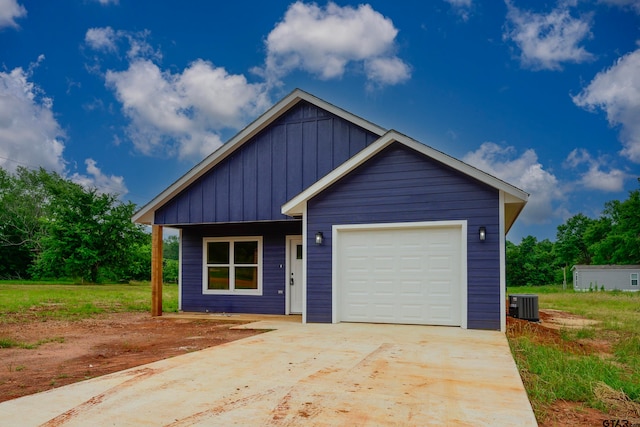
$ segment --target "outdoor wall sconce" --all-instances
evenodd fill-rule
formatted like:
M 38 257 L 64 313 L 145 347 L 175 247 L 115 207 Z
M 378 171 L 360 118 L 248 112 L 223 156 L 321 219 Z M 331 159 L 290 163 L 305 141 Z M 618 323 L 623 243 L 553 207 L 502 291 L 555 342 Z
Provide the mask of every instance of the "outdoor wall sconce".
M 315 235 L 315 244 L 318 245 L 322 245 L 323 243 L 323 238 L 324 240 L 323 233 L 321 232 L 317 232 Z
M 482 226 L 479 229 L 479 239 L 482 243 L 483 242 L 486 240 L 486 227 Z

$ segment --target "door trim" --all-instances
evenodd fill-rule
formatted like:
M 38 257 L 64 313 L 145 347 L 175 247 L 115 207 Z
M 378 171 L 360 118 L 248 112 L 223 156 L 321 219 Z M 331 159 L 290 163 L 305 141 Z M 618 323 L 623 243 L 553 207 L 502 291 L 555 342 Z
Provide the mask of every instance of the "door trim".
M 459 303 L 461 304 L 460 321 L 460 327 L 467 330 L 467 315 L 468 311 L 467 290 L 467 220 L 453 220 L 451 221 L 409 222 L 403 223 L 380 223 L 358 224 L 333 225 L 332 230 L 332 323 L 340 323 L 339 305 L 340 279 L 338 276 L 339 268 L 338 252 L 340 236 L 340 231 L 361 230 L 385 230 L 415 228 L 425 229 L 446 228 L 460 228 L 460 297 Z
M 285 315 L 289 315 L 292 314 L 290 310 L 291 296 L 289 281 L 291 274 L 292 267 L 291 264 L 290 257 L 292 246 L 292 242 L 295 240 L 299 240 L 303 242 L 303 235 L 286 235 L 285 260 L 285 275 L 284 279 L 285 295 Z M 303 267 L 304 265 L 305 254 L 304 251 L 304 245 L 303 247 Z M 304 298 L 303 301 L 303 313 L 304 311 Z

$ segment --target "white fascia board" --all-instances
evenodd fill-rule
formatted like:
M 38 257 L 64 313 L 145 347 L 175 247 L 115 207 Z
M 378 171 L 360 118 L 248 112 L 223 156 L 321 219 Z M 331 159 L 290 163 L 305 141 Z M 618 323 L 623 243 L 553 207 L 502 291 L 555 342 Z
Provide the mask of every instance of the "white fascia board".
M 305 202 L 315 196 L 389 145 L 394 142 L 399 142 L 437 161 L 503 192 L 508 195 L 510 201 L 526 204 L 528 197 L 527 193 L 499 179 L 433 148 L 412 139 L 394 130 L 390 130 L 377 140 L 362 150 L 333 171 L 282 206 L 281 211 L 284 215 L 297 216 L 302 215 L 302 208 Z
M 365 129 L 379 136 L 384 134 L 387 130 L 299 89 L 295 90 L 273 106 L 214 152 L 208 156 L 148 203 L 132 216 L 133 223 L 152 224 L 154 219 L 154 212 L 176 195 L 227 157 L 234 151 L 289 110 L 296 104 L 302 100 L 306 101 L 314 105 Z

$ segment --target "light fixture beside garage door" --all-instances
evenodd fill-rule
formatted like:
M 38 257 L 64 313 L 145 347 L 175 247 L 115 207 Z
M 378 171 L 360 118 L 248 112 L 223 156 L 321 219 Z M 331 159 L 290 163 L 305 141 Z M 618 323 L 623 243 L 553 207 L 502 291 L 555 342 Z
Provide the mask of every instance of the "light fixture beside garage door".
M 486 228 L 485 226 L 481 226 L 479 229 L 479 239 L 482 243 L 483 242 L 486 240 Z
M 315 235 L 315 244 L 318 245 L 322 245 L 323 243 L 323 233 L 319 231 Z

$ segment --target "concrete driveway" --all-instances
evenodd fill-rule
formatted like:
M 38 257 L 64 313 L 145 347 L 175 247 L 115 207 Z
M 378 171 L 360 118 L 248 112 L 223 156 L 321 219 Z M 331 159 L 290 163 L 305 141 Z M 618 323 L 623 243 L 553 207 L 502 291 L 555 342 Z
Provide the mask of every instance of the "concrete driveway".
M 537 426 L 535 419 L 504 335 L 498 332 L 464 330 L 457 328 L 420 326 L 360 324 L 300 324 L 288 322 L 264 321 L 251 326 L 276 330 L 241 340 L 0 404 L 1 425 L 42 426 L 193 426 L 240 425 L 249 426 L 315 425 L 319 426 L 444 425 L 495 426 L 504 425 Z

